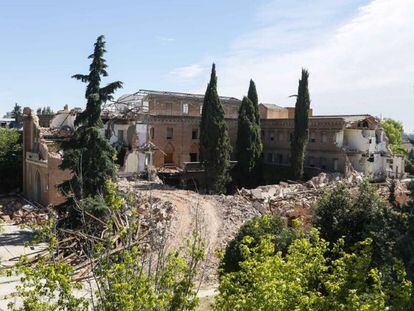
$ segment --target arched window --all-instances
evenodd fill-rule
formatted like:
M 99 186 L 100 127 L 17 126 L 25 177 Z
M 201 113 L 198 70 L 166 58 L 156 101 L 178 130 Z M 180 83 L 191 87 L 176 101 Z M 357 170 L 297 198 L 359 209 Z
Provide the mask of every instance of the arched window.
M 165 154 L 164 157 L 164 164 L 173 164 L 174 162 L 174 148 L 172 144 L 170 143 L 168 143 L 164 149 Z

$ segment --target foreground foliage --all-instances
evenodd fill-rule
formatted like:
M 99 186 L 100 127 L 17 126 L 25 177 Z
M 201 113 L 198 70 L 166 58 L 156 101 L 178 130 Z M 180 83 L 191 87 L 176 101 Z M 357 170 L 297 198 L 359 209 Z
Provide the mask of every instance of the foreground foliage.
M 215 310 L 350 310 L 406 310 L 409 302 L 411 290 L 411 283 L 405 279 L 405 273 L 401 264 L 397 260 L 393 265 L 381 270 L 371 266 L 371 239 L 366 240 L 357 244 L 353 252 L 344 252 L 342 239 L 330 248 L 328 243 L 319 237 L 317 230 L 313 230 L 310 238 L 303 238 L 295 240 L 289 247 L 285 257 L 280 251 L 275 254 L 274 249 L 274 241 L 268 238 L 262 239 L 257 246 L 251 246 L 252 238 L 246 236 L 241 247 L 244 259 L 240 264 L 241 270 L 223 275 L 220 281 L 219 294 L 216 299 Z M 395 275 L 394 279 L 385 278 L 384 275 Z
M 148 222 L 138 214 L 142 200 L 136 203 L 130 194 L 120 193 L 113 183 L 108 182 L 106 186 L 109 191 L 105 197 L 87 198 L 75 203 L 84 222 L 77 235 L 90 237 L 81 241 L 82 254 L 87 256 L 86 263 L 91 265 L 91 279 L 86 279 L 82 283 L 74 281 L 73 268 L 62 261 L 64 250 L 59 250 L 58 238 L 56 224 L 48 223 L 39 230 L 39 239 L 49 242 L 50 247 L 48 255 L 36 263 L 28 265 L 25 258 L 14 272 L 21 276 L 22 285 L 19 289 L 18 296 L 23 302 L 23 309 L 10 304 L 10 310 L 85 310 L 87 304 L 93 310 L 194 310 L 198 303 L 196 283 L 195 281 L 201 261 L 204 257 L 204 243 L 196 229 L 183 248 L 172 251 L 167 250 L 166 242 L 168 225 L 148 227 Z M 91 213 L 102 216 L 102 218 L 90 218 Z M 153 215 L 148 216 L 151 220 Z
M 299 228 L 299 224 L 295 224 L 295 227 L 287 227 L 286 223 L 281 217 L 277 216 L 264 215 L 264 216 L 253 218 L 242 225 L 235 238 L 230 241 L 227 246 L 223 256 L 221 265 L 222 273 L 234 272 L 240 270 L 240 264 L 243 260 L 242 245 L 247 236 L 250 240 L 249 247 L 257 246 L 263 238 L 270 237 L 274 242 L 274 252 L 282 251 L 282 255 L 286 253 L 289 246 L 292 242 L 294 240 L 305 236 L 305 232 Z
M 22 305 L 11 303 L 8 304 L 8 310 L 25 311 L 31 310 L 38 311 L 58 311 L 62 310 L 81 311 L 88 309 L 88 301 L 84 298 L 75 296 L 75 291 L 82 288 L 81 284 L 74 281 L 71 277 L 73 269 L 70 265 L 57 261 L 50 263 L 43 259 L 34 265 L 29 265 L 28 259 L 23 257 L 20 261 L 14 272 L 18 275 L 22 275 L 20 279 L 22 284 L 17 286 L 17 295 L 22 301 Z
M 346 250 L 350 250 L 354 244 L 369 238 L 373 240 L 373 262 L 374 266 L 391 265 L 395 257 L 400 259 L 404 262 L 406 271 L 410 280 L 413 280 L 414 272 L 414 246 L 413 242 L 414 236 L 414 209 L 412 201 L 404 206 L 397 205 L 391 195 L 390 200 L 394 202 L 391 206 L 387 206 L 385 202 L 378 194 L 374 186 L 365 181 L 360 187 L 357 194 L 351 193 L 346 186 L 341 184 L 327 193 L 316 203 L 316 210 L 315 225 L 320 229 L 321 237 L 334 244 L 339 238 L 344 238 L 344 246 Z

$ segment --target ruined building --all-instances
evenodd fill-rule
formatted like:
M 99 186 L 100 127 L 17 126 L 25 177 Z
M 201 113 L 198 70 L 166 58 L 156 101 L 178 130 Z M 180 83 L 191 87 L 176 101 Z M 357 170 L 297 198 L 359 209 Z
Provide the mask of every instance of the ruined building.
M 388 147 L 388 140 L 379 120 L 369 115 L 333 115 L 331 116 L 311 116 L 309 122 L 309 138 L 307 146 L 304 168 L 315 173 L 323 171 L 346 173 L 350 166 L 354 169 L 373 179 L 381 179 L 387 177 L 401 178 L 404 174 L 404 158 L 400 156 L 393 156 Z M 261 131 L 264 148 L 264 163 L 285 166 L 290 165 L 290 142 L 293 136 L 294 126 L 294 118 L 284 118 L 282 119 L 263 119 L 261 125 Z
M 173 174 L 191 174 L 193 167 L 199 167 L 199 128 L 204 95 L 144 90 L 123 96 L 103 109 L 102 118 L 105 124 L 102 132 L 110 141 L 118 153 L 119 175 L 127 175 L 143 173 L 151 166 L 160 172 L 169 172 Z M 305 169 L 315 172 L 328 171 L 345 172 L 352 167 L 372 178 L 379 178 L 387 176 L 401 177 L 404 173 L 404 158 L 393 156 L 388 148 L 388 141 L 378 119 L 368 115 L 342 116 L 313 116 L 310 111 L 309 141 L 306 152 Z M 66 106 L 50 120 L 50 124 L 40 124 L 35 112 L 28 108 L 24 109 L 24 193 L 31 199 L 46 205 L 59 203 L 64 199 L 58 192 L 55 186 L 70 176 L 70 172 L 64 172 L 58 169 L 62 155 L 58 144 L 74 132 L 74 120 L 80 109 L 68 110 Z M 264 160 L 266 164 L 288 166 L 290 155 L 290 140 L 293 134 L 294 124 L 294 108 L 260 103 L 261 129 L 264 148 Z M 220 97 L 223 105 L 231 143 L 235 146 L 237 134 L 237 119 L 240 100 L 232 97 Z
M 60 166 L 62 154 L 60 150 L 60 142 L 72 135 L 74 128 L 74 122 L 76 115 L 80 110 L 76 109 L 69 111 L 66 105 L 64 110 L 59 111 L 50 122 L 50 126 L 42 127 L 39 123 L 39 119 L 35 112 L 29 108 L 24 108 L 23 115 L 23 192 L 29 199 L 44 205 L 61 203 L 66 200 L 59 192 L 56 186 L 70 177 L 70 172 L 60 170 L 58 166 Z

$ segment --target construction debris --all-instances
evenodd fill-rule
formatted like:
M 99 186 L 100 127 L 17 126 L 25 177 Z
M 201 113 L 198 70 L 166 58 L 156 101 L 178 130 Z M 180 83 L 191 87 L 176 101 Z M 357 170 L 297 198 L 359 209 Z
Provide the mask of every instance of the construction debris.
M 47 209 L 40 206 L 36 206 L 32 203 L 21 197 L 16 195 L 17 196 L 9 196 L 0 198 L 0 219 L 4 222 L 8 224 L 13 224 L 18 225 L 23 224 L 28 225 L 32 225 L 36 224 L 39 225 L 49 219 L 50 214 L 52 211 Z
M 147 252 L 157 252 L 156 247 L 163 238 L 168 243 L 167 247 L 176 249 L 183 246 L 194 230 L 197 221 L 203 229 L 202 235 L 206 243 L 207 258 L 203 263 L 205 279 L 204 284 L 217 283 L 217 269 L 219 262 L 215 252 L 224 250 L 227 244 L 237 233 L 242 224 L 252 218 L 265 214 L 284 216 L 290 222 L 294 219 L 300 219 L 305 226 L 312 222 L 313 212 L 313 205 L 321 196 L 327 188 L 335 186 L 340 182 L 344 183 L 351 189 L 356 190 L 358 185 L 363 181 L 363 175 L 351 170 L 346 177 L 336 174 L 322 173 L 306 182 L 282 182 L 278 184 L 262 186 L 252 189 L 241 189 L 234 195 L 205 195 L 192 191 L 173 188 L 156 179 L 152 181 L 127 178 L 118 180 L 118 189 L 126 194 L 132 201 L 125 201 L 121 210 L 111 210 L 110 223 L 84 211 L 85 228 L 74 230 L 66 228 L 57 229 L 58 243 L 56 257 L 74 266 L 77 280 L 89 276 L 96 263 L 91 259 L 88 248 L 95 242 L 105 242 L 111 236 L 116 247 L 110 253 L 114 254 L 121 251 L 126 247 L 121 237 L 123 232 L 133 230 L 133 243 L 137 243 Z M 16 196 L 0 199 L 0 218 L 7 222 L 20 224 L 25 223 L 38 224 L 54 216 L 50 211 L 39 208 Z M 395 194 L 398 202 L 403 203 L 408 200 L 407 187 L 405 182 L 396 180 Z M 379 192 L 384 197 L 389 196 L 389 181 L 379 185 Z M 31 260 L 35 261 L 48 254 L 44 251 Z

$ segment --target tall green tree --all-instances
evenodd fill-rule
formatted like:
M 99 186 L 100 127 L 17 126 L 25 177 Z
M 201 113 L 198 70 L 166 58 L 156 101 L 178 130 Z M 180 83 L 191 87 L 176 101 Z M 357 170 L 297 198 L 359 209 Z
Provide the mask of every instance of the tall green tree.
M 256 110 L 253 102 L 248 97 L 244 97 L 239 109 L 238 122 L 238 127 L 236 147 L 236 154 L 238 162 L 237 168 L 239 184 L 248 187 L 253 187 L 257 184 L 259 175 L 258 171 L 259 167 L 259 162 L 261 157 L 262 147 L 260 135 L 260 128 L 257 122 Z
M 108 76 L 106 62 L 103 56 L 106 51 L 105 46 L 104 36 L 99 36 L 94 46 L 94 52 L 89 57 L 92 61 L 89 70 L 89 74 L 77 74 L 72 77 L 87 84 L 85 95 L 87 100 L 86 109 L 77 116 L 75 122 L 76 129 L 74 135 L 67 141 L 62 144 L 65 154 L 60 168 L 64 170 L 67 169 L 73 173 L 72 178 L 62 183 L 60 186 L 61 191 L 66 194 L 73 193 L 76 199 L 84 198 L 106 192 L 106 184 L 107 179 L 113 179 L 116 175 L 116 167 L 114 163 L 115 151 L 106 139 L 100 133 L 103 126 L 100 116 L 102 104 L 109 100 L 113 100 L 113 94 L 117 89 L 122 87 L 122 82 L 117 81 L 101 87 L 101 78 Z
M 37 111 L 37 115 L 53 115 L 54 113 L 54 111 L 52 110 L 50 106 L 46 106 L 48 107 L 38 108 Z
M 303 177 L 303 166 L 304 162 L 306 145 L 308 140 L 308 128 L 310 104 L 310 99 L 308 87 L 308 82 L 309 74 L 306 69 L 302 69 L 302 75 L 299 81 L 298 91 L 296 103 L 295 108 L 295 124 L 293 138 L 291 141 L 291 157 L 292 177 L 298 180 Z
M 14 107 L 11 113 L 11 114 L 15 120 L 16 122 L 20 122 L 22 117 L 22 107 L 17 103 L 15 103 Z
M 206 190 L 218 193 L 224 193 L 226 189 L 226 185 L 230 179 L 228 171 L 230 156 L 232 150 L 225 120 L 224 110 L 219 98 L 217 90 L 217 79 L 215 65 L 213 63 L 212 68 L 210 82 L 208 83 L 204 99 L 200 129 L 200 159 L 203 164 L 205 172 L 205 182 Z
M 251 100 L 253 104 L 256 121 L 257 124 L 260 128 L 260 120 L 259 107 L 258 96 L 256 88 L 256 86 L 253 80 L 251 78 L 249 86 L 248 93 L 247 97 Z

